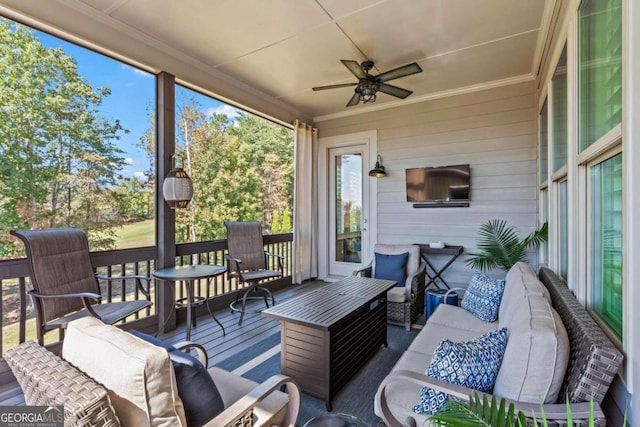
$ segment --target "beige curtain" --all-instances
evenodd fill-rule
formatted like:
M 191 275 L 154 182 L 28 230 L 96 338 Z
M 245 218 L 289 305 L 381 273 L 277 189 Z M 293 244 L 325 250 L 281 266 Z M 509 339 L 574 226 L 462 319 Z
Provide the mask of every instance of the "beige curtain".
M 307 279 L 318 277 L 318 256 L 317 252 L 318 238 L 317 203 L 317 163 L 318 141 L 317 130 L 308 125 L 295 121 L 294 126 L 294 191 L 293 234 L 293 263 L 292 282 L 298 284 Z

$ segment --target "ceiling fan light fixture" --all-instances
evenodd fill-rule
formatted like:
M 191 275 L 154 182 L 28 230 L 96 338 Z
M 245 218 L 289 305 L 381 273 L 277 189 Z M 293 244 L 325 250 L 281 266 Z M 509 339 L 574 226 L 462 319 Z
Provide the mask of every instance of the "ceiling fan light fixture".
M 379 89 L 379 85 L 377 83 L 369 82 L 362 82 L 355 90 L 360 96 L 360 101 L 364 103 L 376 102 L 376 94 Z
M 388 84 L 388 81 L 418 73 L 422 71 L 421 67 L 416 63 L 407 64 L 377 75 L 372 75 L 368 73 L 374 66 L 373 61 L 368 60 L 361 63 L 351 60 L 341 60 L 344 66 L 358 79 L 358 83 L 343 83 L 325 86 L 313 87 L 312 90 L 316 91 L 356 86 L 352 96 L 346 105 L 346 107 L 356 106 L 360 103 L 372 103 L 376 101 L 376 95 L 378 91 L 393 96 L 397 98 L 404 99 L 413 93 L 412 91 Z

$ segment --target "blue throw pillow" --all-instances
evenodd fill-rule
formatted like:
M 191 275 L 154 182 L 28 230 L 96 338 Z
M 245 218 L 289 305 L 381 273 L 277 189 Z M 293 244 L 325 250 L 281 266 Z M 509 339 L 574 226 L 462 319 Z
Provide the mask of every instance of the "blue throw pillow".
M 178 389 L 178 394 L 183 403 L 188 427 L 201 426 L 205 424 L 224 410 L 224 404 L 215 383 L 207 371 L 206 367 L 196 358 L 155 337 L 132 329 L 131 334 L 150 343 L 167 350 L 173 365 Z
M 397 282 L 397 286 L 404 287 L 407 278 L 406 269 L 406 264 L 410 253 L 406 252 L 404 253 L 395 255 L 375 253 L 375 267 L 374 278 L 379 279 L 392 280 Z
M 480 271 L 476 271 L 465 293 L 461 303 L 461 307 L 483 321 L 492 322 L 496 321 L 501 301 L 505 286 L 505 281 L 491 278 L 487 276 Z
M 491 393 L 500 367 L 506 346 L 507 338 L 507 328 L 502 328 L 466 342 L 457 343 L 447 340 L 442 340 L 436 349 L 432 360 L 425 373 L 431 377 L 477 390 L 481 392 Z M 447 397 L 445 393 L 426 387 L 422 387 L 420 395 L 420 403 L 413 408 L 413 412 L 432 415 L 436 413 L 438 409 L 446 403 Z

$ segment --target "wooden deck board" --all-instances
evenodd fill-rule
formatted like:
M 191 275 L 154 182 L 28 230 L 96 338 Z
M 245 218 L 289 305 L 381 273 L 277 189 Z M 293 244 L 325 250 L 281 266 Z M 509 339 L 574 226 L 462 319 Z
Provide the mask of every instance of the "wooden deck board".
M 263 317 L 258 313 L 245 315 L 242 326 L 238 326 L 239 313 L 231 313 L 229 309 L 225 309 L 214 312 L 217 319 L 224 325 L 227 335 L 223 337 L 220 326 L 214 321 L 208 313 L 198 317 L 196 327 L 192 329 L 192 340 L 204 346 L 209 356 L 209 367 L 242 352 L 264 339 L 280 331 L 280 321 Z M 23 393 L 5 361 L 0 358 L 0 405 L 19 405 L 24 404 Z M 310 290 L 316 289 L 326 282 L 315 281 L 306 283 L 302 285 L 292 285 L 274 293 L 277 303 L 286 301 Z M 172 344 L 184 340 L 186 325 L 181 323 L 175 330 L 159 336 Z M 262 301 L 252 301 L 250 306 L 257 308 L 265 307 Z

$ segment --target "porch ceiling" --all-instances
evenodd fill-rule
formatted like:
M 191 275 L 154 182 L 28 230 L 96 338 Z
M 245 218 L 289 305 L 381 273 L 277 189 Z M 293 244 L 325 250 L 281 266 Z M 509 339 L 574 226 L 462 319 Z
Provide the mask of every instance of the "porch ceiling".
M 31 17 L 55 31 L 60 30 L 106 49 L 109 53 L 135 60 L 153 70 L 164 70 L 174 73 L 179 80 L 189 81 L 217 95 L 283 120 L 299 117 L 319 120 L 394 106 L 486 86 L 492 86 L 535 78 L 554 0 L 515 1 L 511 0 L 221 0 L 58 0 L 43 2 L 39 0 L 1 0 L 0 13 L 18 12 L 28 24 Z M 374 104 L 345 107 L 354 88 L 312 92 L 311 87 L 356 81 L 339 59 L 375 60 L 374 74 L 417 61 L 425 72 L 391 82 L 415 92 L 404 101 L 381 93 Z

